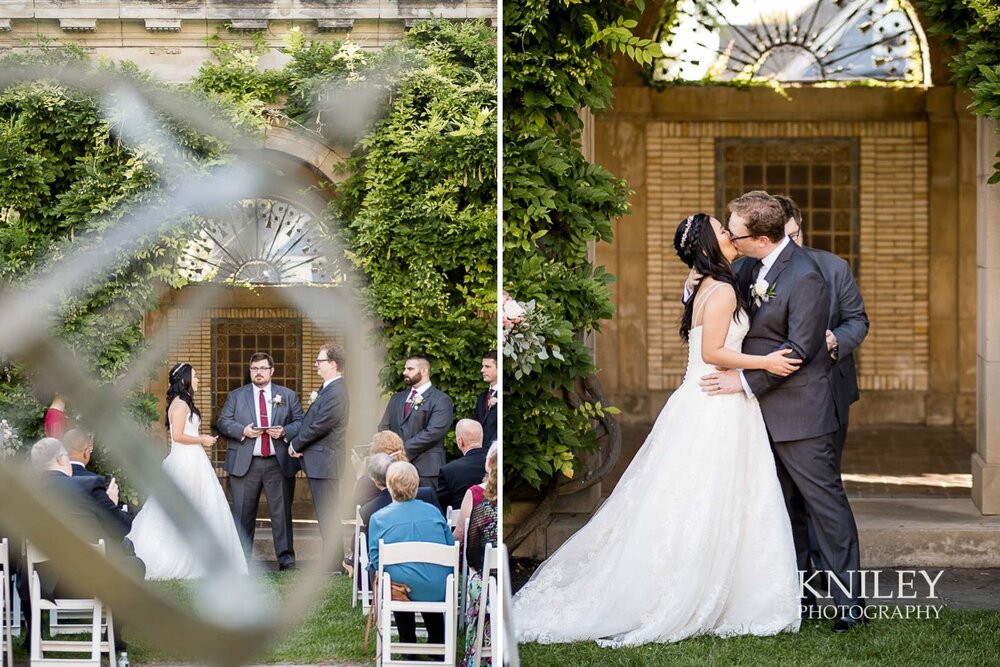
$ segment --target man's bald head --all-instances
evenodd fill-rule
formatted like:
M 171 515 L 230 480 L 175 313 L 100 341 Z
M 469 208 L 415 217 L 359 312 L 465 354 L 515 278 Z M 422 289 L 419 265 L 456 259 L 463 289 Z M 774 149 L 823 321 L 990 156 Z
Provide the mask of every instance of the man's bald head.
M 483 441 L 483 430 L 482 426 L 478 421 L 470 419 L 462 419 L 457 422 L 455 430 L 457 444 L 463 455 L 472 448 L 482 447 Z
M 93 450 L 93 437 L 81 430 L 77 429 L 71 429 L 64 434 L 62 440 L 67 452 L 72 460 L 81 462 L 86 465 L 88 463 Z

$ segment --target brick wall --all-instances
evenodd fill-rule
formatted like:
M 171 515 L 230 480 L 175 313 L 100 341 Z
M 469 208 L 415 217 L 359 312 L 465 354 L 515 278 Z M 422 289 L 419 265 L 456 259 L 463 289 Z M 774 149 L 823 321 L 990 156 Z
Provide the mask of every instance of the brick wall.
M 857 137 L 860 145 L 860 266 L 858 278 L 872 324 L 870 333 L 859 353 L 859 380 L 862 390 L 895 390 L 926 391 L 928 387 L 928 144 L 926 123 L 920 122 L 657 122 L 646 125 L 648 281 L 648 390 L 672 390 L 682 380 L 688 352 L 677 333 L 681 312 L 680 289 L 687 270 L 673 252 L 673 233 L 680 220 L 697 211 L 713 212 L 715 203 L 715 138 L 720 137 L 769 138 L 773 137 L 812 138 Z

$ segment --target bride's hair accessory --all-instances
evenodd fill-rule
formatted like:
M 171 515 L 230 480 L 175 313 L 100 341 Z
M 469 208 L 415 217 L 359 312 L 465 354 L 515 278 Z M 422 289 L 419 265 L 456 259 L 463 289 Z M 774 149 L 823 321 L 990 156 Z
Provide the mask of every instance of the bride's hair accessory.
M 694 216 L 689 216 L 686 220 L 685 226 L 680 242 L 680 248 L 685 248 L 686 241 L 691 227 L 694 220 Z
M 171 384 L 175 383 L 179 379 L 179 375 L 184 368 L 191 365 L 185 362 L 181 362 L 174 366 L 170 371 L 168 375 L 168 379 Z

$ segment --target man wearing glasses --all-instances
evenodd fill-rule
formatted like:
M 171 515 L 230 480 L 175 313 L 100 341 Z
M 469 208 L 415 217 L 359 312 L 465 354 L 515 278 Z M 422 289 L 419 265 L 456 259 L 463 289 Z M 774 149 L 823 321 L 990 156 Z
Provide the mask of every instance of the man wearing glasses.
M 339 345 L 328 343 L 320 348 L 314 363 L 318 375 L 324 380 L 304 416 L 297 434 L 288 439 L 288 455 L 300 460 L 310 488 L 323 542 L 324 554 L 331 562 L 339 564 L 343 557 L 338 537 L 338 517 L 333 506 L 339 491 L 340 468 L 345 462 L 345 444 L 349 413 L 349 396 L 342 374 L 345 369 L 346 355 Z
M 304 416 L 300 402 L 294 391 L 271 382 L 274 366 L 272 357 L 263 351 L 251 356 L 249 366 L 251 383 L 232 391 L 228 396 L 217 422 L 217 430 L 228 439 L 228 446 L 224 468 L 229 474 L 234 516 L 248 561 L 252 553 L 259 500 L 262 489 L 266 497 L 271 523 L 275 554 L 281 571 L 295 567 L 291 512 L 298 461 L 289 456 L 287 443 L 298 434 Z

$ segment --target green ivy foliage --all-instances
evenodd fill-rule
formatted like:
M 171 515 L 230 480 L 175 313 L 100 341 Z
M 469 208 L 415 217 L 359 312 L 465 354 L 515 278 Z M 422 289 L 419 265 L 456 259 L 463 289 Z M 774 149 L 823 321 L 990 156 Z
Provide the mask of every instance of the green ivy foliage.
M 950 42 L 959 44 L 961 48 L 950 64 L 955 82 L 969 90 L 972 95 L 975 113 L 980 116 L 1000 121 L 1000 7 L 995 0 L 922 0 L 919 4 L 923 9 L 928 20 L 926 28 L 929 34 L 942 35 Z M 989 180 L 990 185 L 1000 182 L 1000 154 L 998 152 L 993 174 Z
M 612 277 L 588 261 L 588 243 L 612 241 L 612 220 L 629 213 L 627 184 L 601 167 L 587 162 L 580 153 L 581 109 L 602 110 L 612 101 L 612 54 L 618 51 L 646 64 L 660 54 L 658 46 L 630 34 L 643 7 L 628 2 L 587 0 L 528 0 L 504 5 L 504 168 L 503 185 L 505 290 L 522 303 L 534 299 L 553 324 L 544 334 L 549 344 L 557 344 L 564 357 L 543 359 L 538 370 L 518 379 L 505 366 L 504 391 L 504 461 L 507 488 L 546 486 L 558 472 L 571 477 L 579 453 L 598 445 L 590 417 L 603 407 L 586 404 L 574 407 L 567 399 L 577 381 L 596 371 L 590 351 L 582 342 L 580 334 L 599 329 L 599 322 L 612 316 L 613 307 L 608 286 Z
M 137 206 L 157 203 L 170 204 L 170 188 L 162 183 L 156 167 L 166 158 L 184 160 L 191 169 L 203 169 L 221 159 L 223 145 L 215 139 L 200 136 L 169 117 L 161 115 L 159 135 L 140 146 L 129 146 L 119 139 L 118 126 L 124 119 L 102 113 L 96 91 L 28 78 L 0 89 L 0 288 L 15 291 L 31 280 L 56 273 L 67 258 L 103 243 L 106 232 Z M 142 315 L 157 305 L 157 285 L 171 284 L 175 275 L 170 269 L 179 250 L 180 232 L 140 240 L 139 249 L 120 250 L 110 268 L 74 294 L 68 291 L 60 299 L 51 335 L 73 351 L 75 357 L 89 368 L 98 384 L 111 385 L 123 375 L 133 359 L 145 349 L 142 333 Z M 34 386 L 24 367 L 7 360 L 0 375 L 0 413 L 17 427 L 26 446 L 42 434 L 42 417 L 50 395 Z M 82 83 L 94 74 L 128 77 L 137 87 L 151 85 L 151 80 L 130 65 L 94 65 L 76 48 L 20 53 L 0 60 L 0 66 L 11 73 L 27 67 L 73 67 L 84 72 Z M 141 422 L 158 420 L 155 397 L 134 391 L 127 406 Z
M 389 360 L 381 379 L 387 389 L 402 389 L 400 372 L 407 355 L 423 352 L 434 360 L 434 382 L 454 398 L 456 416 L 473 415 L 475 397 L 485 389 L 478 371 L 483 353 L 496 347 L 497 44 L 495 31 L 484 22 L 457 23 L 423 22 L 408 32 L 402 43 L 357 66 L 351 76 L 384 81 L 391 90 L 391 104 L 360 145 L 349 166 L 351 173 L 329 213 L 345 240 L 350 258 L 366 278 L 366 302 L 381 323 Z

